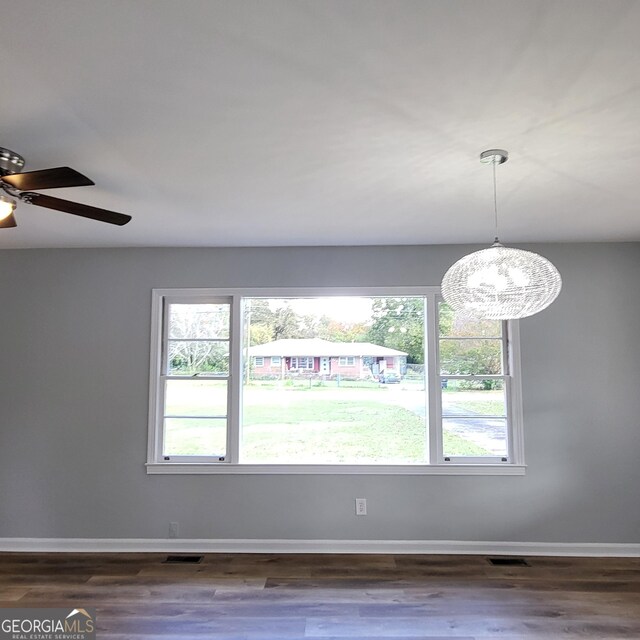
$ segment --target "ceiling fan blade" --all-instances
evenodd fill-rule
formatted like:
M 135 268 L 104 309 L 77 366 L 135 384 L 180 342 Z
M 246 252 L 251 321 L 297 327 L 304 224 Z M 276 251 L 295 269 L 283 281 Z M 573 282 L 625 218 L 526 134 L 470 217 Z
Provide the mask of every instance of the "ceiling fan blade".
M 90 186 L 96 184 L 91 180 L 68 166 L 47 169 L 8 175 L 1 178 L 1 180 L 18 190 L 25 190 L 57 188 L 81 186 Z
M 38 193 L 27 192 L 19 195 L 26 202 L 34 205 L 56 210 L 99 221 L 121 226 L 126 224 L 131 220 L 131 216 L 91 206 L 65 200 Z
M 10 215 L 1 220 L 0 221 L 0 228 L 9 228 L 16 227 L 17 223 L 13 214 L 12 212 Z

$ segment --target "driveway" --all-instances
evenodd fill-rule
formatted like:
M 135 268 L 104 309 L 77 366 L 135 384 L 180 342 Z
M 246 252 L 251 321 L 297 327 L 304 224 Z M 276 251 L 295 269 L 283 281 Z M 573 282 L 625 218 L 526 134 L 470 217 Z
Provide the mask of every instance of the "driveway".
M 447 398 L 445 413 L 443 417 L 443 428 L 448 432 L 470 441 L 497 456 L 507 456 L 507 442 L 506 419 L 481 417 L 477 414 L 456 404 Z M 393 403 L 402 406 L 421 417 L 425 416 L 426 409 L 423 391 L 408 390 L 401 387 L 389 387 L 390 393 L 389 397 Z

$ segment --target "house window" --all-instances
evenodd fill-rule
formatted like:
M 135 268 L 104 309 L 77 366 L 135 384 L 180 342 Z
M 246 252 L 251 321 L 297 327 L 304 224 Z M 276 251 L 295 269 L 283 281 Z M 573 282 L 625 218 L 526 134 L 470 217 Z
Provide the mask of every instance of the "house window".
M 313 370 L 314 366 L 314 357 L 291 357 L 291 363 L 290 368 L 294 370 Z
M 436 286 L 332 292 L 301 290 L 282 298 L 277 292 L 258 290 L 157 290 L 153 292 L 152 361 L 148 470 L 152 473 L 524 473 L 517 322 L 480 321 L 453 312 L 440 298 Z M 401 362 L 401 370 L 379 382 L 381 362 Z M 253 376 L 253 367 L 263 367 L 267 357 L 278 369 L 273 377 Z M 354 369 L 337 375 L 330 362 Z
M 231 339 L 230 322 L 231 303 L 229 298 L 213 297 L 206 299 L 173 299 L 166 296 L 162 309 L 162 328 L 158 346 L 156 387 L 152 390 L 153 412 L 156 417 L 156 434 L 153 457 L 158 460 L 212 460 L 223 461 L 227 459 L 230 376 L 229 368 Z
M 440 385 L 440 402 L 439 421 L 442 426 L 442 442 L 439 453 L 443 462 L 467 461 L 479 462 L 487 458 L 507 462 L 510 457 L 510 433 L 508 420 L 511 365 L 509 355 L 508 330 L 505 322 L 494 320 L 478 320 L 460 313 L 455 313 L 446 303 L 438 302 L 438 334 L 437 367 Z

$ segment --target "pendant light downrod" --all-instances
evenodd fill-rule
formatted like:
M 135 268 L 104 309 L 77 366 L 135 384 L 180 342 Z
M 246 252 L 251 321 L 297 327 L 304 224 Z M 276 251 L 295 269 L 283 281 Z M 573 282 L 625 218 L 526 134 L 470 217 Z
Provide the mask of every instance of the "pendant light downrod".
M 493 149 L 482 152 L 480 155 L 480 162 L 486 164 L 491 164 L 493 171 L 494 208 L 494 225 L 495 229 L 494 244 L 500 244 L 499 238 L 498 227 L 497 193 L 496 168 L 497 165 L 504 163 L 508 160 L 508 152 L 501 149 Z

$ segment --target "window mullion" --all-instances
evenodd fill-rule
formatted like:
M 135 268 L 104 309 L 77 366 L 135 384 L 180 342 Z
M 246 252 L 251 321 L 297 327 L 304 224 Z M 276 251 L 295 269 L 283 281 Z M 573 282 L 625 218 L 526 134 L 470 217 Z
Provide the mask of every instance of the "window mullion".
M 149 414 L 147 460 L 157 462 L 161 461 L 162 441 L 162 429 L 158 426 L 164 395 L 164 383 L 161 378 L 164 356 L 163 334 L 165 323 L 164 298 L 156 292 L 152 293 L 151 326 L 150 379 Z
M 502 371 L 506 376 L 511 375 L 510 349 L 509 346 L 510 339 L 509 328 L 509 322 L 503 319 L 502 324 Z
M 243 350 L 245 338 L 243 328 L 244 313 L 242 296 L 233 294 L 231 306 L 230 359 L 230 383 L 228 387 L 228 420 L 227 443 L 228 463 L 235 464 L 239 463 L 242 420 L 243 356 Z
M 510 461 L 515 464 L 524 465 L 524 457 L 523 418 L 522 402 L 521 369 L 519 343 L 519 323 L 516 319 L 506 322 L 505 338 L 507 346 L 508 362 L 508 373 L 506 387 L 507 412 L 509 428 L 508 432 L 510 440 L 509 447 Z
M 156 460 L 163 460 L 164 443 L 165 435 L 165 419 L 164 414 L 166 398 L 166 379 L 169 367 L 168 345 L 169 325 L 169 303 L 165 298 L 162 302 L 161 319 L 160 355 L 159 362 L 160 369 L 158 379 L 158 389 L 156 410 L 158 429 L 156 448 Z
M 438 313 L 436 296 L 432 294 L 425 297 L 425 317 L 424 321 L 426 353 L 425 361 L 427 394 L 426 395 L 428 423 L 429 464 L 438 464 L 442 457 L 442 424 L 440 392 L 438 388 L 440 384 L 438 346 Z

